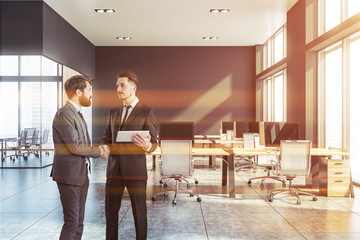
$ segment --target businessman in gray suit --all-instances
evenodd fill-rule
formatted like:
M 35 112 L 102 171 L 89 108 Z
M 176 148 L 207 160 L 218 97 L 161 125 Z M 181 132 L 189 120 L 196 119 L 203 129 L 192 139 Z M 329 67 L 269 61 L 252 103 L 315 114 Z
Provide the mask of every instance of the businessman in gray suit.
M 90 162 L 89 158 L 97 158 L 101 157 L 106 159 L 109 152 L 107 146 L 92 147 L 86 124 L 81 112 L 81 107 L 87 107 L 91 106 L 92 90 L 92 83 L 90 79 L 81 75 L 77 75 L 68 79 L 65 83 L 64 88 L 69 100 L 64 106 L 57 111 L 53 121 L 53 139 L 55 148 L 55 152 L 51 174 L 53 180 L 57 182 L 64 215 L 64 224 L 61 231 L 59 240 L 78 240 L 82 238 L 85 206 L 89 184 L 88 171 L 90 171 Z

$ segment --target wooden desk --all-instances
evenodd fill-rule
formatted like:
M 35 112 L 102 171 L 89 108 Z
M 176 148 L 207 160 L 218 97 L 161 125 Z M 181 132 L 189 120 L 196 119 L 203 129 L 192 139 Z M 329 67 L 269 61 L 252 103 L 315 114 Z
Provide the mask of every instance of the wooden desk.
M 203 139 L 206 137 L 203 135 L 194 135 L 194 139 Z
M 318 189 L 320 195 L 331 196 L 346 196 L 353 195 L 350 173 L 350 163 L 348 159 L 330 159 L 334 156 L 348 156 L 351 154 L 337 150 L 333 150 L 321 148 L 311 148 L 311 165 L 309 177 L 306 177 L 306 186 L 313 189 Z M 233 148 L 231 150 L 234 156 L 244 156 L 267 155 L 280 155 L 280 152 L 278 148 L 254 149 Z M 222 179 L 226 179 L 226 171 L 225 174 Z
M 205 138 L 208 139 L 221 139 L 221 136 L 219 135 L 205 135 Z
M 311 159 L 311 170 L 309 175 L 306 179 L 306 186 L 310 188 L 315 189 L 319 191 L 319 195 L 326 196 L 350 196 L 354 197 L 350 168 L 350 159 L 343 159 L 343 156 L 348 156 L 351 154 L 337 150 L 332 150 L 320 148 L 316 148 L 311 151 L 312 158 Z M 330 159 L 334 156 L 342 156 L 342 159 Z
M 197 144 L 210 144 L 208 145 L 212 144 L 212 141 L 208 139 L 194 139 L 194 143 Z
M 333 150 L 317 148 L 313 148 L 311 151 L 311 170 L 310 174 L 306 179 L 306 186 L 315 189 L 319 189 L 319 195 L 338 196 L 333 194 L 338 194 L 349 188 L 351 179 L 347 181 L 340 182 L 340 191 L 337 185 L 333 189 L 331 179 L 335 178 L 331 174 L 335 175 L 338 179 L 344 177 L 339 175 L 339 171 L 334 172 L 334 169 L 330 166 L 339 166 L 343 169 L 349 172 L 351 170 L 347 160 L 340 160 L 326 159 L 329 157 L 337 155 L 344 156 L 348 156 L 349 153 Z M 233 148 L 193 148 L 192 151 L 193 156 L 223 156 L 222 169 L 222 186 L 226 186 L 229 178 L 229 198 L 235 198 L 235 183 L 234 160 L 234 156 L 246 156 L 269 155 L 280 155 L 280 152 L 278 148 L 255 149 Z M 152 154 L 154 158 L 161 155 L 161 150 L 159 146 Z M 341 180 L 334 180 L 335 183 Z

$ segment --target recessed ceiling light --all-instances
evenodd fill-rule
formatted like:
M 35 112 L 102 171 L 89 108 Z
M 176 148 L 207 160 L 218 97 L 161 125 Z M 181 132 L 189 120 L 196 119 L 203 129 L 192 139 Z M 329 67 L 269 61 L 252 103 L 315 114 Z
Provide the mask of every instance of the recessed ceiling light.
M 219 38 L 217 37 L 212 36 L 208 37 L 203 37 L 203 40 L 216 40 Z
M 230 9 L 210 9 L 210 12 L 215 13 L 226 13 L 230 12 Z
M 121 40 L 130 40 L 133 38 L 129 37 L 116 37 L 116 39 Z
M 106 13 L 104 12 L 109 13 L 113 13 L 116 11 L 113 9 L 95 9 L 95 12 L 100 13 Z

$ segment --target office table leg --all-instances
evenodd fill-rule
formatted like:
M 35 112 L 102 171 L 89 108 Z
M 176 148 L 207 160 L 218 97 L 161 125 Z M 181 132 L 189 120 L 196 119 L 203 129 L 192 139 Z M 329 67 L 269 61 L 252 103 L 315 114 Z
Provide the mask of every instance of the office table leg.
M 152 158 L 153 158 L 153 162 L 152 169 L 155 170 L 156 168 L 156 155 L 153 155 Z
M 229 177 L 229 197 L 231 198 L 235 198 L 235 183 L 234 166 L 234 155 L 230 155 L 228 158 Z
M 228 161 L 228 156 L 223 156 L 222 167 L 222 186 L 227 186 L 227 177 Z
M 212 156 L 214 155 L 210 156 L 209 157 L 209 168 L 213 170 L 216 170 L 216 156 Z

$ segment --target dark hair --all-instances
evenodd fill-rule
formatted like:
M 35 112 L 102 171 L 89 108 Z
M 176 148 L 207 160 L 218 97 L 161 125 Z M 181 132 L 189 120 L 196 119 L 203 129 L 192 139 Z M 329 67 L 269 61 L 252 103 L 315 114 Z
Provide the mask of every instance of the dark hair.
M 85 76 L 81 75 L 76 75 L 66 80 L 66 81 L 64 85 L 65 91 L 69 99 L 70 98 L 74 96 L 77 89 L 81 90 L 83 91 L 86 87 L 86 82 L 88 82 L 91 86 L 92 84 L 92 80 L 89 78 Z
M 117 75 L 117 78 L 126 77 L 131 81 L 137 86 L 138 84 L 138 76 L 131 70 L 124 70 L 120 71 Z

